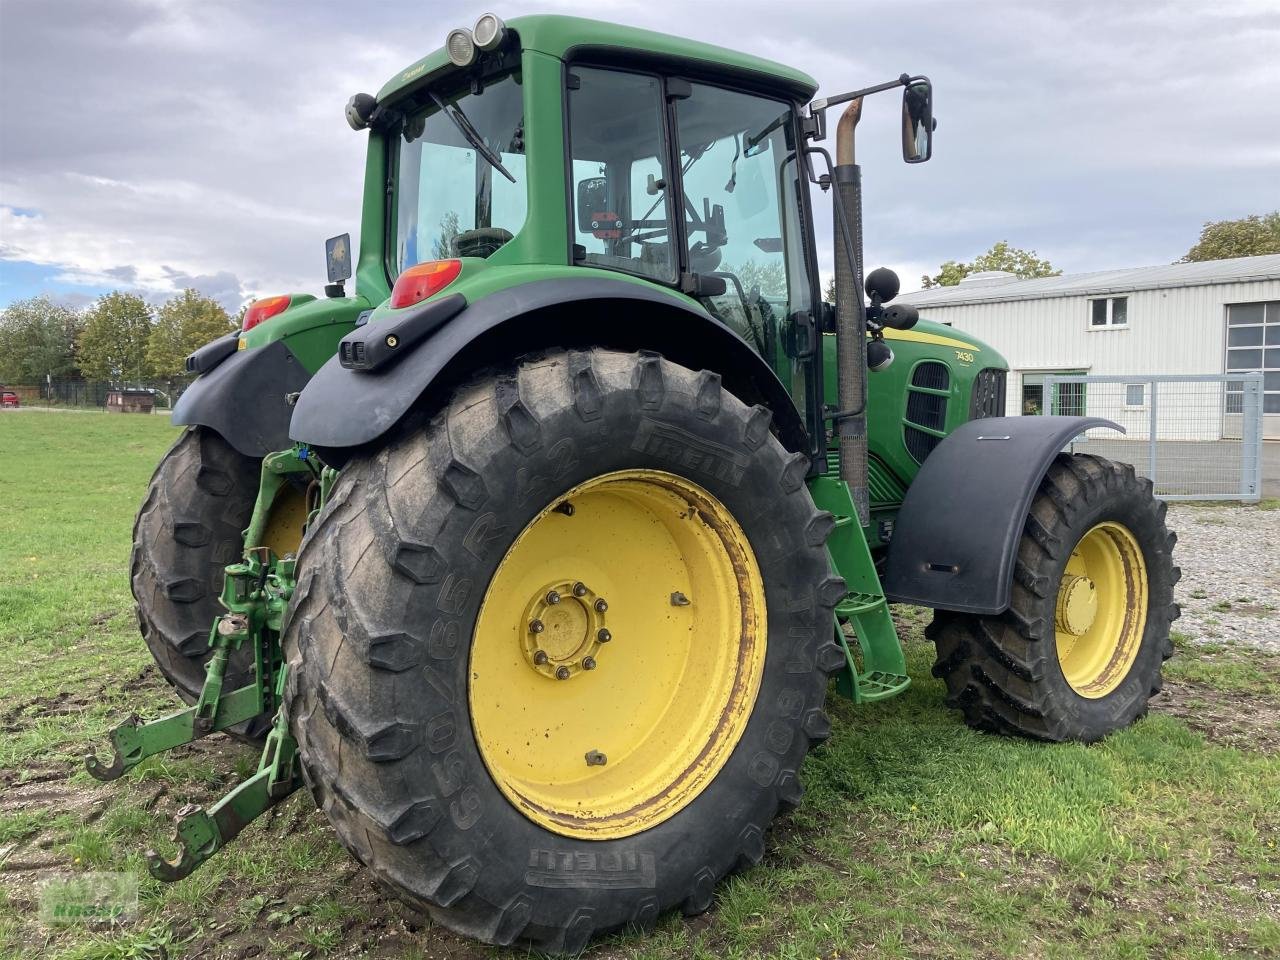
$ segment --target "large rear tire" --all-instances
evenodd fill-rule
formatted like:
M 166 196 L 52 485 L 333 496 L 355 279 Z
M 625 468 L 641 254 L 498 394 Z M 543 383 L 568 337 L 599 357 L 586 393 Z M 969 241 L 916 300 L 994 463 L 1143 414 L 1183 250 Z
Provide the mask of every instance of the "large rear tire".
M 947 705 L 961 711 L 968 725 L 982 730 L 1051 741 L 1095 741 L 1145 715 L 1149 699 L 1162 688 L 1161 664 L 1173 654 L 1169 625 L 1180 615 L 1172 591 L 1181 573 L 1171 560 L 1176 537 L 1165 525 L 1166 505 L 1153 497 L 1150 481 L 1136 476 L 1132 467 L 1095 456 L 1061 454 L 1051 465 L 1034 499 L 1018 549 L 1010 608 L 1000 616 L 975 616 L 938 611 L 926 634 L 936 643 L 937 661 L 932 672 L 947 683 Z
M 705 911 L 721 876 L 762 858 L 767 825 L 801 797 L 797 771 L 807 751 L 830 732 L 822 707 L 829 675 L 844 663 L 834 639 L 833 607 L 845 595 L 824 548 L 834 520 L 815 508 L 804 483 L 808 458 L 786 452 L 770 432 L 770 414 L 723 391 L 717 374 L 691 371 L 652 355 L 595 351 L 552 354 L 462 389 L 431 423 L 346 466 L 328 504 L 304 543 L 284 643 L 290 669 L 285 705 L 310 789 L 343 843 L 387 887 L 455 931 L 492 943 L 530 942 L 545 950 L 577 952 L 595 935 L 629 926 L 648 928 L 665 910 Z
M 200 692 L 210 654 L 209 636 L 215 617 L 226 611 L 219 602 L 225 567 L 241 558 L 243 529 L 247 528 L 259 485 L 260 461 L 241 455 L 216 433 L 200 426 L 185 430 L 159 463 L 135 522 L 131 560 L 131 585 L 142 635 L 162 674 L 186 703 L 194 703 Z M 231 653 L 223 685 L 228 692 L 253 681 L 254 652 L 246 646 Z M 227 731 L 241 738 L 255 741 L 266 735 L 270 719 L 259 716 Z

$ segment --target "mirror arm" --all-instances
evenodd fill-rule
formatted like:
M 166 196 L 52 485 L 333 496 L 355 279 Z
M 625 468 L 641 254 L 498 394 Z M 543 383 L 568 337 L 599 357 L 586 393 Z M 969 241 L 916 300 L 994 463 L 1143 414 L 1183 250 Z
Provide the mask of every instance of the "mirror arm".
M 840 104 L 858 98 L 908 85 L 913 81 L 922 78 L 914 78 L 904 72 L 897 79 L 862 89 L 828 98 L 822 98 L 812 101 L 809 106 L 810 115 L 824 110 L 828 107 Z

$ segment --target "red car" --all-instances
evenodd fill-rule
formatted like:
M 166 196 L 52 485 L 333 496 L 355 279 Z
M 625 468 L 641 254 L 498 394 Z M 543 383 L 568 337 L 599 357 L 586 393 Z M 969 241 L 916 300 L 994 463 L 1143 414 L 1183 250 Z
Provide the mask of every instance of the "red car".
M 14 392 L 6 390 L 0 392 L 0 408 L 16 408 L 20 406 L 20 397 Z

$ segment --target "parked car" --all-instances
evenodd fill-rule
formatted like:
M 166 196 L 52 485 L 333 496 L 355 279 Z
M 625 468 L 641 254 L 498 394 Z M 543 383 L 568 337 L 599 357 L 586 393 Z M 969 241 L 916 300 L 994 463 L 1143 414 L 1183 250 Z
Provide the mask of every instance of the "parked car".
M 20 399 L 17 393 L 8 390 L 4 390 L 0 392 L 0 408 L 18 408 L 20 405 Z

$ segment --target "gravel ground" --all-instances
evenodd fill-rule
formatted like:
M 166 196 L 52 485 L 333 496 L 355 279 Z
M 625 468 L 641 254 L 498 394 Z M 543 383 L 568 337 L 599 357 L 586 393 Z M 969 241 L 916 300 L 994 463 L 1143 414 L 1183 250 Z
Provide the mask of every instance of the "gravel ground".
M 1280 653 L 1280 510 L 1233 504 L 1215 505 L 1170 503 L 1167 524 L 1179 534 L 1174 560 L 1181 568 L 1182 578 L 1176 589 L 1176 598 L 1182 608 L 1182 617 L 1173 627 L 1196 642 L 1238 644 Z

